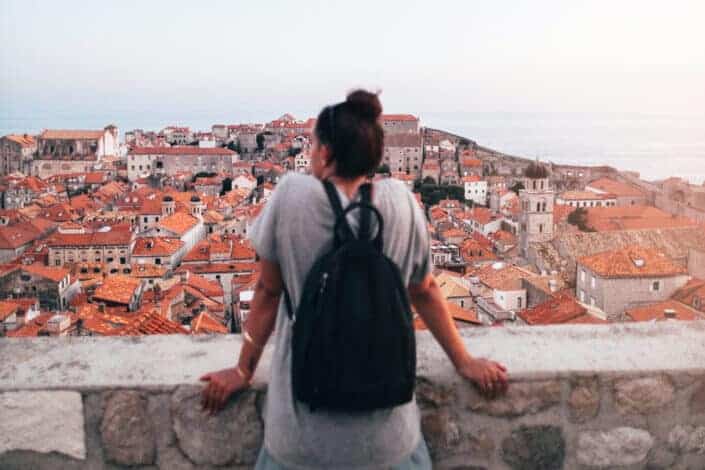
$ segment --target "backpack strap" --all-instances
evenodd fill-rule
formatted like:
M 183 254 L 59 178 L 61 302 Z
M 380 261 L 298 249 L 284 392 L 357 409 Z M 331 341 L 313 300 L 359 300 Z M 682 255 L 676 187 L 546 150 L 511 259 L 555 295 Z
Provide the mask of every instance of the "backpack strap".
M 361 210 L 360 219 L 360 223 L 359 227 L 358 238 L 362 240 L 366 240 L 369 239 L 370 233 L 370 210 Z M 361 201 L 365 204 L 371 205 L 371 193 L 372 187 L 370 183 L 365 183 L 359 187 L 359 192 L 361 196 Z
M 345 215 L 342 206 L 337 190 L 332 182 L 327 179 L 322 182 L 336 218 L 335 226 L 342 226 L 343 232 L 344 232 L 343 241 L 353 239 L 355 238 L 352 230 L 348 223 Z M 338 235 L 336 230 L 335 237 L 338 241 Z

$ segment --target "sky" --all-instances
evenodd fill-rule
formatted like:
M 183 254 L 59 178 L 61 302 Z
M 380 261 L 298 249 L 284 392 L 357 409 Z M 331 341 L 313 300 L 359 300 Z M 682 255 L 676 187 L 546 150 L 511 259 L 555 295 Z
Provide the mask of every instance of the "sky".
M 343 99 L 347 91 L 360 86 L 382 91 L 381 98 L 386 112 L 500 112 L 555 113 L 572 112 L 703 113 L 705 106 L 705 2 L 701 0 L 637 1 L 627 0 L 493 1 L 365 1 L 175 1 L 62 1 L 0 0 L 0 118 L 9 119 L 40 115 L 105 114 L 123 115 L 148 113 L 167 116 L 230 116 L 262 120 L 289 111 L 301 117 L 313 116 L 323 105 Z

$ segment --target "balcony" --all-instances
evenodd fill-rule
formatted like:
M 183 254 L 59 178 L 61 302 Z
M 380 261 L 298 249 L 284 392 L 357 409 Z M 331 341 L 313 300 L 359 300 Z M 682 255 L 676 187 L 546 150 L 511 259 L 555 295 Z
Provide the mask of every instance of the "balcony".
M 644 324 L 589 325 L 466 329 L 461 333 L 473 354 L 495 358 L 509 366 L 512 382 L 507 396 L 491 402 L 480 397 L 470 385 L 460 379 L 428 333 L 418 333 L 419 357 L 417 397 L 422 413 L 422 427 L 437 469 L 527 469 L 654 468 L 705 469 L 705 322 L 664 322 Z M 261 412 L 269 365 L 266 354 L 256 377 L 254 389 L 239 396 L 217 417 L 206 417 L 200 410 L 198 377 L 204 372 L 232 365 L 241 343 L 239 335 L 202 337 L 162 336 L 127 338 L 74 337 L 0 341 L 0 469 L 125 468 L 141 464 L 163 469 L 227 467 L 251 468 L 261 444 L 263 428 Z

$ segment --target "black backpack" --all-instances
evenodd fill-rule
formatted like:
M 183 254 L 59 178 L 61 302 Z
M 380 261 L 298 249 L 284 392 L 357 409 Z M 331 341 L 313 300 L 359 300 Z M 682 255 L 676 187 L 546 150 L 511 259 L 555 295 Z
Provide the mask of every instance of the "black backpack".
M 331 182 L 326 180 L 323 184 L 336 217 L 332 249 L 318 258 L 306 277 L 300 302 L 294 314 L 288 291 L 284 289 L 286 305 L 293 324 L 292 351 L 292 383 L 294 398 L 309 405 L 312 411 L 318 408 L 337 411 L 368 411 L 396 406 L 410 401 L 413 395 L 416 369 L 416 346 L 412 315 L 407 291 L 398 266 L 382 252 L 383 218 L 371 202 L 371 186 L 368 182 L 360 186 L 361 202 L 353 202 L 343 210 L 337 191 Z M 354 235 L 344 215 L 357 208 L 361 210 L 358 236 Z M 378 232 L 374 239 L 370 240 L 370 213 L 375 213 L 378 220 Z

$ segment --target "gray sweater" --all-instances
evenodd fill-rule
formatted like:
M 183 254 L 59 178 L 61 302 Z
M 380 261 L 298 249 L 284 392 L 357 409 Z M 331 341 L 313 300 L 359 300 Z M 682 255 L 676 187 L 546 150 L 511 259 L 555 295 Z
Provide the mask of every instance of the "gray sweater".
M 265 445 L 268 452 L 281 464 L 294 469 L 334 468 L 339 469 L 373 469 L 390 467 L 402 461 L 412 453 L 420 439 L 420 418 L 415 400 L 397 407 L 365 413 L 334 413 L 317 410 L 311 414 L 307 406 L 293 400 L 291 382 L 291 326 L 282 295 L 277 315 L 273 341 L 275 346 L 265 408 Z M 334 216 L 321 182 L 312 176 L 288 172 L 280 181 L 250 230 L 249 236 L 260 258 L 278 263 L 295 309 L 298 302 L 306 275 L 317 258 L 332 247 L 332 231 Z M 425 217 L 413 194 L 400 180 L 387 179 L 374 182 L 373 203 L 384 217 L 383 252 L 398 265 L 405 283 L 420 282 L 430 270 L 430 241 Z M 359 211 L 351 211 L 348 216 L 349 223 L 356 234 Z M 344 192 L 338 189 L 343 208 L 350 202 Z M 377 225 L 373 215 L 372 232 L 376 233 Z

